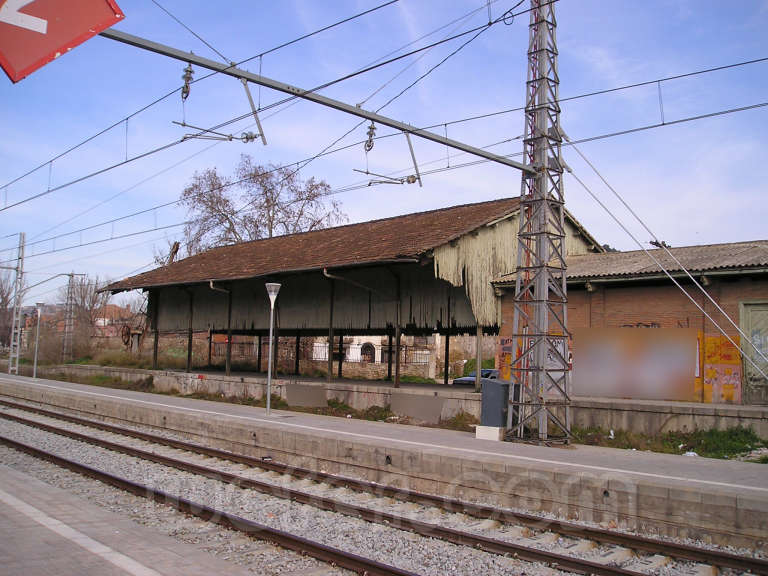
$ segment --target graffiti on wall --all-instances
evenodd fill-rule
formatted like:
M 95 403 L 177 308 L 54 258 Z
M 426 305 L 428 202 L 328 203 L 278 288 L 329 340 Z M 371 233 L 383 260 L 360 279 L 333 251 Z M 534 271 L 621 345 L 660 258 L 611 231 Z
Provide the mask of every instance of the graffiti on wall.
M 741 355 L 737 347 L 732 344 L 725 336 L 705 336 L 704 341 L 704 359 L 702 401 L 709 403 L 740 403 L 742 391 L 741 387 L 742 377 Z M 739 343 L 738 336 L 734 338 L 734 342 Z

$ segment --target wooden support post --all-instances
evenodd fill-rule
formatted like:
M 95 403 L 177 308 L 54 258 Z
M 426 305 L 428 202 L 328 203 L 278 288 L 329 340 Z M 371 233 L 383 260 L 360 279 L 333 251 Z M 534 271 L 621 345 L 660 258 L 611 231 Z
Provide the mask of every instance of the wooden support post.
M 342 377 L 342 370 L 344 355 L 343 335 L 340 331 L 339 336 L 339 359 L 337 368 L 338 378 L 341 379 Z
M 394 388 L 400 388 L 400 367 L 401 345 L 401 292 L 400 279 L 398 275 L 397 280 L 397 297 L 396 308 L 395 345 L 395 371 Z
M 388 361 L 387 378 L 388 382 L 392 380 L 392 371 L 393 349 L 393 335 L 391 329 L 388 329 Z
M 327 375 L 328 383 L 332 383 L 333 367 L 333 341 L 334 337 L 333 324 L 334 298 L 334 280 L 329 278 L 330 286 L 329 320 L 328 347 L 328 360 Z
M 273 368 L 272 377 L 274 378 L 278 371 L 279 345 L 279 308 L 276 303 L 274 313 L 275 315 L 273 335 L 273 353 L 272 364 Z
M 262 355 L 262 335 L 258 333 L 258 338 L 257 361 L 257 371 L 261 373 Z
M 448 287 L 447 310 L 447 326 L 445 336 L 444 361 L 444 384 L 448 386 L 449 380 L 449 371 L 450 335 L 452 321 L 451 318 L 451 286 Z
M 190 372 L 192 365 L 192 356 L 193 334 L 193 319 L 194 297 L 192 290 L 188 290 L 189 302 L 188 325 L 187 361 L 186 364 L 186 372 Z
M 295 345 L 295 362 L 294 373 L 299 376 L 300 364 L 300 342 L 301 336 L 299 331 L 297 331 Z
M 227 314 L 227 345 L 226 349 L 225 372 L 228 377 L 231 372 L 231 359 L 232 337 L 231 325 L 232 307 L 232 293 L 231 288 L 228 293 Z
M 479 322 L 477 322 L 476 331 L 476 367 L 475 388 L 475 392 L 481 392 L 482 365 L 482 327 Z
M 209 368 L 212 366 L 212 347 L 213 333 L 213 329 L 209 328 L 208 339 L 208 360 L 207 364 Z
M 395 348 L 395 370 L 394 387 L 399 389 L 400 385 L 400 367 L 401 345 L 401 330 L 398 321 L 398 324 L 395 329 L 395 339 L 396 343 Z
M 449 362 L 450 344 L 449 346 L 450 338 L 450 326 L 445 334 L 444 360 L 444 383 L 446 386 L 449 382 L 449 369 L 450 365 Z
M 153 358 L 152 362 L 153 370 L 157 370 L 158 368 L 159 331 L 158 323 L 159 313 L 159 291 L 154 291 L 150 293 L 150 301 L 152 305 L 152 327 L 154 331 L 153 350 Z

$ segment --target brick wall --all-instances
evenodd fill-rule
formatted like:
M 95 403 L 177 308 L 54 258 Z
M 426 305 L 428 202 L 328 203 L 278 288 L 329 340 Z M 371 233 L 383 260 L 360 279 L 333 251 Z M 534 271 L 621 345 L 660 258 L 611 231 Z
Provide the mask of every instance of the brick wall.
M 583 287 L 569 286 L 568 322 L 570 328 L 688 328 L 697 330 L 699 350 L 699 377 L 690 385 L 694 387 L 694 396 L 699 402 L 740 403 L 742 399 L 742 362 L 740 353 L 681 291 L 668 281 L 654 283 L 594 283 L 592 292 Z M 768 301 L 768 279 L 757 277 L 733 277 L 727 278 L 709 277 L 708 292 L 738 326 L 740 319 L 740 302 Z M 741 344 L 738 332 L 704 295 L 688 282 L 685 286 L 697 301 L 737 344 Z M 502 299 L 502 322 L 500 337 L 511 336 L 513 317 L 513 295 L 509 291 Z

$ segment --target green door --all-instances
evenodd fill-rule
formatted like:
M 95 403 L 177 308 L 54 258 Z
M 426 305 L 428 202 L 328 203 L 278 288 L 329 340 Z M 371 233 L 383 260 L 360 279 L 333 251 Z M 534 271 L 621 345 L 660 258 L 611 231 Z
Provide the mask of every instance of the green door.
M 742 349 L 760 369 L 763 373 L 756 369 L 752 362 L 745 359 L 743 363 L 744 376 L 743 403 L 748 404 L 768 404 L 768 381 L 763 374 L 768 374 L 768 361 L 763 357 L 768 357 L 768 303 L 746 303 L 741 306 L 741 323 L 742 329 L 752 344 L 743 343 Z M 762 353 L 762 357 L 756 352 L 754 346 Z

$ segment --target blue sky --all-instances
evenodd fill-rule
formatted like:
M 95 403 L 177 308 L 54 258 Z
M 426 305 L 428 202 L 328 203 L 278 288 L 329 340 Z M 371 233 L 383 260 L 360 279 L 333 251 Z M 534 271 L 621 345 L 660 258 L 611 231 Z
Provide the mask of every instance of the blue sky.
M 585 143 L 580 147 L 660 238 L 675 246 L 768 238 L 765 173 L 768 108 L 757 109 Z M 768 0 L 743 0 L 726 4 L 712 1 L 560 0 L 557 5 L 561 98 L 768 56 Z M 15 85 L 0 77 L 0 186 L 181 85 L 183 63 L 96 37 Z M 177 199 L 194 172 L 211 166 L 230 174 L 243 152 L 263 163 L 290 164 L 314 155 L 357 123 L 357 119 L 304 101 L 286 108 L 265 111 L 262 118 L 269 144 L 192 140 L 0 213 L 0 236 L 26 231 L 28 241 L 44 239 Z M 356 70 L 475 9 L 474 14 L 413 45 L 418 46 L 487 22 L 485 1 L 400 0 L 393 5 L 261 58 L 262 74 L 307 89 Z M 509 25 L 495 25 L 381 112 L 420 127 L 523 105 L 529 20 L 523 15 Z M 0 191 L 0 207 L 45 190 L 85 175 L 179 138 L 186 132 L 172 120 L 208 127 L 249 111 L 242 85 L 232 78 L 216 76 L 193 85 L 184 109 L 176 94 L 81 148 Z M 231 60 L 239 61 L 318 28 L 377 5 L 379 1 L 190 2 L 159 0 L 161 4 Z M 72 270 L 116 279 L 152 262 L 154 246 L 175 238 L 180 227 L 44 255 L 48 251 L 184 221 L 184 210 L 168 207 L 126 220 L 28 247 L 29 284 Z M 424 187 L 386 185 L 341 192 L 336 197 L 352 222 L 519 194 L 521 174 L 512 168 L 484 163 L 424 176 Z M 768 101 L 768 61 L 661 84 L 665 121 Z M 562 126 L 573 140 L 659 123 L 661 117 L 657 85 L 563 103 Z M 466 38 L 435 47 L 422 58 L 410 57 L 326 89 L 323 93 L 354 105 L 391 80 L 363 106 L 376 109 L 459 46 Z M 126 19 L 115 28 L 215 59 L 215 54 L 148 0 L 120 0 Z M 569 210 L 602 242 L 626 250 L 637 248 L 569 176 L 565 193 Z M 449 136 L 480 147 L 522 135 L 521 111 L 446 127 Z M 303 170 L 304 177 L 323 178 L 337 191 L 366 180 L 352 169 L 366 169 L 362 145 L 316 160 Z M 409 152 L 403 135 L 378 141 L 367 159 L 369 170 L 380 173 L 411 173 Z M 413 145 L 422 171 L 457 165 L 472 158 L 417 139 Z M 566 162 L 614 209 L 619 210 L 611 195 L 573 150 L 564 150 Z M 59 278 L 29 292 L 28 301 L 55 299 Z M 263 107 L 282 98 L 277 92 L 251 87 Z M 503 155 L 521 151 L 519 139 L 489 149 Z M 517 2 L 498 0 L 490 5 L 495 18 Z M 247 119 L 225 129 L 236 135 L 251 128 Z M 365 125 L 341 142 L 350 143 L 365 139 Z M 629 225 L 643 242 L 651 238 L 635 224 Z M 0 239 L 0 251 L 14 245 L 13 237 Z M 258 59 L 243 66 L 258 73 Z M 392 132 L 379 126 L 377 136 Z M 617 212 L 629 224 L 627 212 Z M 105 202 L 82 216 L 77 214 Z

